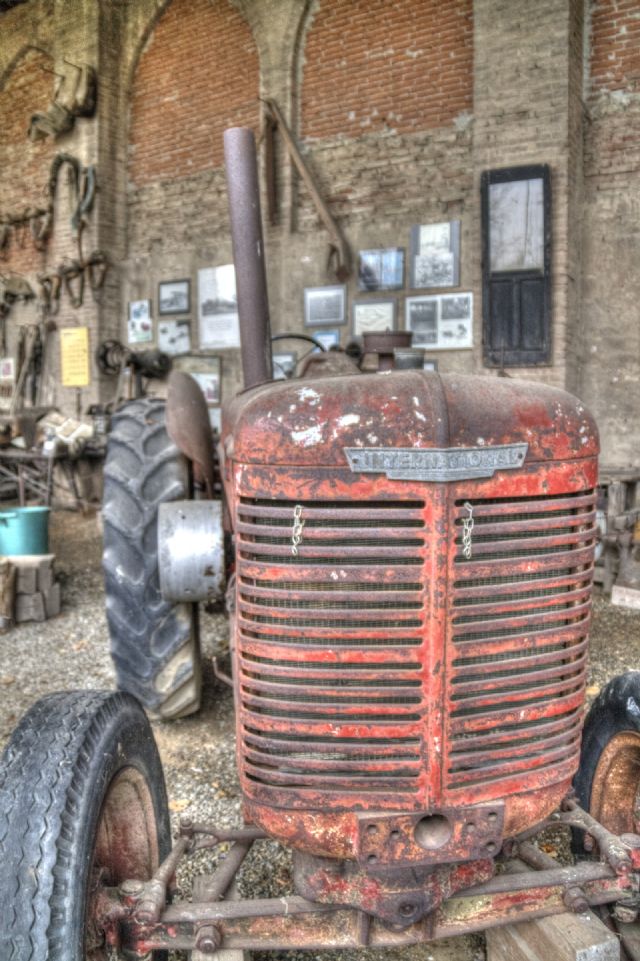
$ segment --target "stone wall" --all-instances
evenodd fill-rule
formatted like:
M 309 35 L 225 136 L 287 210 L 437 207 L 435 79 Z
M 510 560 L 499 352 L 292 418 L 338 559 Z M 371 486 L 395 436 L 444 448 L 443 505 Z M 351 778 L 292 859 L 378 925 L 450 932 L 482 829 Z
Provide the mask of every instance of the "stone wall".
M 590 28 L 591 70 L 586 89 L 585 155 L 584 160 L 585 196 L 582 240 L 583 280 L 582 285 L 578 392 L 593 409 L 600 427 L 605 465 L 639 465 L 640 356 L 639 289 L 640 235 L 640 4 L 631 0 L 600 0 L 592 6 Z

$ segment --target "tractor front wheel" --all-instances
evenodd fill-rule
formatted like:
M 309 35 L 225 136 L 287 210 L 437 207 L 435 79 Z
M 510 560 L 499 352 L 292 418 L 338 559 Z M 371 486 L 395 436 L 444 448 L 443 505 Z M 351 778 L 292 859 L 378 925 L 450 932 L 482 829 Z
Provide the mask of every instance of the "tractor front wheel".
M 0 763 L 0 958 L 17 961 L 107 961 L 112 955 L 99 925 L 98 901 L 102 887 L 116 887 L 126 879 L 148 880 L 170 850 L 170 827 L 162 768 L 150 725 L 139 703 L 129 694 L 93 691 L 52 694 L 38 701 L 18 724 Z
M 601 690 L 591 706 L 584 725 L 580 766 L 574 784 L 580 805 L 614 834 L 637 833 L 640 828 L 640 672 L 635 671 L 615 677 Z
M 640 828 L 640 672 L 636 671 L 617 676 L 607 683 L 592 703 L 584 725 L 580 765 L 574 784 L 580 805 L 607 829 L 617 835 L 638 833 Z M 637 950 L 640 943 L 640 924 L 636 921 L 632 923 L 619 923 L 609 907 L 596 908 L 602 920 L 620 937 L 621 961 L 630 961 L 638 956 Z M 574 847 L 579 856 L 585 852 L 577 830 L 574 834 Z

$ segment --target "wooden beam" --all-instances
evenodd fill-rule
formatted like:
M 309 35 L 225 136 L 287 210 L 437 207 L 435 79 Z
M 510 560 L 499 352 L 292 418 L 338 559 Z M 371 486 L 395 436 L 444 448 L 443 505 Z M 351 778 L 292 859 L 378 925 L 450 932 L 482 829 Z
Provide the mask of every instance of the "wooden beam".
M 486 932 L 487 952 L 487 961 L 620 961 L 620 945 L 617 936 L 604 925 L 591 911 L 581 914 L 567 913 L 491 929 Z

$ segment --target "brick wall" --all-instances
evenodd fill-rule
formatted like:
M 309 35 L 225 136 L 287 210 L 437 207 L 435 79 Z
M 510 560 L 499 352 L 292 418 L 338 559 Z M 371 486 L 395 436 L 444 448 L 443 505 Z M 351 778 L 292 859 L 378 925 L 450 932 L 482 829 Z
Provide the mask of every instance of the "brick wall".
M 227 126 L 238 125 L 258 126 L 258 62 L 256 46 L 248 26 L 237 11 L 225 0 L 173 0 L 155 27 L 137 67 L 131 98 L 130 154 L 129 170 L 131 181 L 137 187 L 161 180 L 181 178 L 220 166 L 222 162 L 222 133 Z
M 592 3 L 591 16 L 591 58 L 590 71 L 591 87 L 593 91 L 609 91 L 640 92 L 640 3 L 636 0 L 596 0 Z
M 364 132 L 392 130 L 402 133 L 436 128 L 450 124 L 459 113 L 470 110 L 472 106 L 473 25 L 471 0 L 398 0 L 392 4 L 382 0 L 322 0 L 306 37 L 301 109 L 301 133 L 306 138 L 320 138 L 341 134 L 356 138 Z
M 48 202 L 47 190 L 50 164 L 55 152 L 55 146 L 50 139 L 33 143 L 26 137 L 30 119 L 35 112 L 45 111 L 52 98 L 54 89 L 53 61 L 47 54 L 35 49 L 28 49 L 17 62 L 0 91 L 0 128 L 2 135 L 0 150 L 0 215 L 18 215 L 27 208 L 46 207 Z M 23 273 L 43 268 L 47 255 L 36 250 L 27 230 L 22 247 L 13 236 L 3 268 Z

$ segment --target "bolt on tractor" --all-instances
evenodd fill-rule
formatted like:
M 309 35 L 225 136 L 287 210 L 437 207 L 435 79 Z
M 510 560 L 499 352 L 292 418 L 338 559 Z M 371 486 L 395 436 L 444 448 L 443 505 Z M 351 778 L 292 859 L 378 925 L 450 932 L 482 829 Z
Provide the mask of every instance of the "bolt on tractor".
M 640 958 L 640 834 L 640 672 L 617 677 L 601 691 L 582 728 L 595 532 L 598 432 L 584 405 L 563 391 L 533 383 L 409 370 L 360 373 L 343 353 L 313 354 L 301 379 L 273 382 L 255 148 L 250 131 L 232 129 L 225 141 L 246 388 L 224 409 L 219 456 L 224 502 L 214 500 L 215 468 L 206 405 L 193 380 L 178 372 L 170 378 L 166 414 L 155 401 L 137 401 L 116 426 L 106 494 L 121 510 L 106 534 L 107 595 L 117 636 L 114 652 L 131 692 L 76 692 L 46 696 L 18 723 L 0 770 L 0 958 L 15 961 L 141 960 L 176 948 L 201 959 L 223 949 L 398 947 L 592 906 L 617 930 L 629 958 Z M 172 844 L 162 769 L 142 702 L 166 716 L 195 709 L 198 694 L 191 612 L 193 602 L 223 594 L 226 569 L 240 779 L 245 825 L 235 831 L 184 819 Z M 280 899 L 226 898 L 253 842 L 275 838 L 293 849 L 293 891 Z M 197 879 L 191 901 L 176 900 L 173 880 L 181 859 L 222 844 L 231 845 L 216 871 Z M 572 829 L 576 864 L 560 864 L 535 844 L 535 836 L 552 824 Z M 193 479 L 203 496 L 190 498 Z

